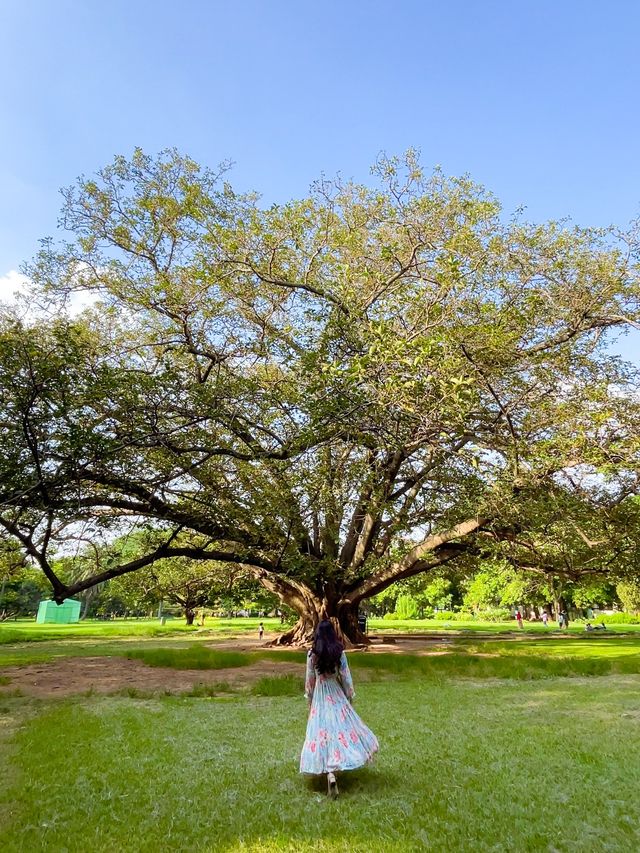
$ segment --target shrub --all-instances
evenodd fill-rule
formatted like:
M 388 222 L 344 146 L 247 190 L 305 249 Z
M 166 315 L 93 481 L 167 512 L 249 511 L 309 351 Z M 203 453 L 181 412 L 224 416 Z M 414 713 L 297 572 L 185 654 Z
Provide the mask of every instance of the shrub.
M 418 606 L 416 601 L 410 594 L 400 594 L 396 600 L 395 613 L 397 618 L 403 620 L 417 618 L 418 612 Z
M 511 618 L 511 612 L 508 608 L 492 607 L 488 607 L 484 609 L 476 612 L 474 618 L 479 621 L 498 622 L 509 621 Z
M 442 610 L 434 613 L 433 618 L 437 620 L 446 621 L 470 621 L 474 618 L 471 613 L 464 611 L 459 612 L 447 610 L 448 611 Z
M 635 615 L 625 612 L 618 612 L 611 614 L 595 614 L 591 621 L 596 623 L 603 622 L 606 624 L 640 624 L 640 616 Z

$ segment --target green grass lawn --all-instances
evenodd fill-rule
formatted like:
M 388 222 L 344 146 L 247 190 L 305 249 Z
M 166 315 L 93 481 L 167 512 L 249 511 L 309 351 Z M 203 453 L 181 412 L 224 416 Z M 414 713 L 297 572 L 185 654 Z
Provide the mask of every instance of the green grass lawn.
M 259 621 L 263 622 L 267 633 L 281 630 L 280 619 L 237 618 L 233 619 L 208 619 L 204 629 L 193 626 L 186 626 L 182 620 L 170 620 L 163 627 L 158 620 L 115 620 L 107 622 L 95 620 L 66 625 L 39 625 L 33 620 L 19 620 L 15 622 L 0 623 L 0 666 L 48 662 L 57 658 L 69 656 L 94 656 L 119 654 L 158 646 L 165 647 L 186 648 L 207 642 L 245 636 L 253 636 L 257 639 Z
M 66 625 L 51 624 L 41 625 L 29 618 L 0 623 L 0 645 L 22 642 L 36 642 L 73 639 L 78 640 L 93 638 L 107 639 L 123 637 L 164 637 L 185 636 L 227 638 L 245 635 L 257 635 L 259 622 L 263 622 L 267 633 L 279 632 L 283 628 L 278 618 L 243 618 L 225 619 L 208 617 L 204 627 L 186 625 L 183 619 L 169 619 L 164 626 L 156 619 L 86 620 L 78 623 Z M 547 629 L 540 623 L 525 623 L 523 629 L 518 629 L 515 621 L 497 623 L 477 621 L 409 620 L 390 620 L 371 618 L 367 624 L 370 634 L 418 633 L 447 634 L 457 633 L 510 634 L 552 636 L 564 633 L 579 635 L 585 634 L 584 625 L 572 623 L 567 631 L 561 633 L 552 622 Z M 609 625 L 607 633 L 640 633 L 640 625 L 616 625 Z
M 372 618 L 368 620 L 369 633 L 383 634 L 406 633 L 436 633 L 449 634 L 453 632 L 498 634 L 509 633 L 541 635 L 568 634 L 586 634 L 584 624 L 571 622 L 568 629 L 560 630 L 555 622 L 550 621 L 547 628 L 540 622 L 524 622 L 521 630 L 515 620 L 501 622 L 425 619 L 391 620 Z M 607 624 L 607 633 L 640 633 L 640 624 L 615 624 Z
M 167 849 L 197 851 L 416 851 L 420 850 L 493 851 L 516 849 L 527 851 L 634 851 L 640 848 L 640 676 L 536 682 L 495 681 L 447 682 L 420 677 L 358 685 L 357 708 L 381 740 L 381 752 L 375 766 L 340 777 L 341 796 L 335 804 L 326 798 L 322 785 L 298 776 L 297 761 L 305 726 L 305 701 L 299 696 L 131 699 L 90 697 L 45 704 L 10 698 L 1 701 L 0 850 L 154 851 Z
M 167 636 L 184 634 L 191 635 L 214 634 L 219 637 L 234 636 L 245 633 L 253 633 L 257 635 L 259 622 L 263 621 L 266 631 L 278 631 L 281 627 L 279 619 L 240 618 L 228 619 L 208 618 L 203 629 L 196 625 L 188 626 L 183 619 L 169 619 L 164 626 L 158 619 L 87 620 L 71 624 L 38 624 L 32 619 L 22 619 L 0 623 L 0 645 L 8 643 L 43 641 L 57 639 L 73 639 L 131 637 Z
M 428 648 L 440 654 L 351 652 L 349 656 L 357 688 L 356 707 L 381 740 L 381 753 L 374 766 L 340 777 L 340 800 L 329 802 L 321 782 L 300 777 L 296 767 L 307 717 L 302 695 L 303 651 L 262 649 L 246 653 L 207 645 L 231 631 L 229 624 L 204 631 L 140 631 L 161 626 L 105 623 L 59 626 L 48 636 L 32 623 L 23 627 L 19 642 L 0 644 L 0 665 L 81 655 L 127 655 L 151 665 L 211 669 L 244 666 L 262 658 L 300 662 L 300 675 L 266 676 L 238 689 L 223 683 L 198 684 L 185 696 L 156 695 L 132 688 L 116 696 L 89 695 L 46 701 L 11 695 L 11 676 L 6 676 L 7 695 L 0 697 L 0 851 L 185 851 L 373 851 L 377 853 L 434 850 L 469 851 L 637 851 L 640 847 L 640 637 L 636 635 L 535 635 L 515 640 L 456 635 Z M 243 629 L 249 620 L 231 620 Z
M 303 652 L 262 649 L 248 653 L 204 646 L 225 631 L 148 634 L 71 634 L 0 646 L 0 664 L 26 662 L 33 656 L 127 655 L 157 666 L 221 669 L 219 683 L 198 686 L 182 697 L 150 694 L 132 689 L 118 696 L 87 696 L 45 701 L 9 695 L 0 698 L 0 850 L 91 851 L 363 851 L 400 852 L 425 850 L 478 851 L 637 851 L 640 846 L 640 637 L 615 635 L 483 640 L 459 636 L 435 647 L 436 655 L 356 652 L 349 654 L 357 689 L 356 707 L 381 740 L 382 751 L 375 765 L 340 778 L 341 796 L 337 803 L 328 802 L 321 783 L 300 777 L 296 768 L 307 716 L 302 694 Z M 260 658 L 300 662 L 300 675 L 266 676 L 235 693 L 224 682 L 224 667 L 246 665 Z

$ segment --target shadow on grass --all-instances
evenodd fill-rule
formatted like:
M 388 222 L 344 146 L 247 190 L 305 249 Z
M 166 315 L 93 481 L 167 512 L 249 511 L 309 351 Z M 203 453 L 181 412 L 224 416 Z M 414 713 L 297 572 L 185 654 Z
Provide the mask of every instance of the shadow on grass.
M 375 797 L 383 797 L 391 793 L 404 791 L 406 785 L 406 781 L 401 774 L 385 769 L 384 772 L 377 770 L 375 764 L 369 766 L 350 771 L 344 771 L 336 774 L 340 796 L 360 795 L 364 792 Z M 326 775 L 301 775 L 308 791 L 316 794 L 327 795 L 327 786 Z

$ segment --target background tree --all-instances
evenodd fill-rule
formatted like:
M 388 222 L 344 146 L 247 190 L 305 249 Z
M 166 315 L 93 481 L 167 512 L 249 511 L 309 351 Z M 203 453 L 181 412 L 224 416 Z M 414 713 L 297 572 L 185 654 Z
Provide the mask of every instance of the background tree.
M 402 593 L 396 598 L 395 613 L 398 618 L 403 620 L 415 618 L 418 616 L 418 606 L 414 597 L 407 593 Z
M 579 609 L 614 599 L 616 582 L 634 574 L 640 554 L 640 505 L 635 497 L 625 497 L 621 500 L 610 492 L 610 481 L 602 476 L 595 477 L 592 469 L 584 466 L 570 473 L 562 472 L 570 481 L 570 491 L 553 481 L 547 490 L 529 501 L 520 511 L 517 532 L 507 533 L 496 546 L 502 565 L 514 567 L 516 583 L 509 592 L 501 590 L 502 602 L 512 604 L 530 602 L 540 604 L 550 602 L 556 614 L 572 603 Z M 500 587 L 510 573 L 489 573 L 489 580 Z M 524 584 L 519 592 L 517 584 Z
M 62 222 L 74 239 L 64 246 L 47 243 L 27 272 L 54 309 L 78 288 L 98 295 L 103 303 L 77 321 L 58 316 L 27 324 L 6 311 L 0 335 L 0 428 L 6 453 L 0 461 L 0 522 L 48 576 L 56 600 L 169 557 L 241 565 L 301 616 L 284 640 L 307 640 L 321 614 L 333 617 L 348 639 L 361 640 L 356 619 L 359 604 L 399 580 L 502 547 L 513 560 L 544 569 L 519 534 L 536 521 L 534 510 L 549 493 L 596 526 L 638 490 L 637 374 L 606 353 L 607 332 L 638 322 L 637 234 L 502 221 L 497 201 L 469 180 L 424 174 L 414 154 L 377 163 L 371 187 L 321 180 L 306 199 L 263 209 L 254 196 L 238 196 L 222 178 L 172 151 L 153 159 L 138 151 L 66 191 Z M 68 585 L 56 575 L 50 558 L 60 540 L 83 528 L 110 539 L 147 520 L 164 530 L 164 539 L 143 554 Z
M 163 603 L 181 608 L 189 625 L 193 624 L 197 608 L 215 605 L 221 598 L 232 599 L 237 607 L 249 599 L 257 599 L 266 607 L 274 607 L 274 596 L 266 598 L 259 593 L 259 586 L 248 571 L 237 565 L 203 561 L 178 556 L 158 560 L 137 571 L 118 575 L 102 583 L 92 602 L 102 610 L 108 608 L 136 612 L 157 608 Z M 75 557 L 68 557 L 56 564 L 65 563 L 64 570 L 57 573 L 67 581 L 88 576 L 88 572 L 105 573 L 113 566 L 139 559 L 163 543 L 163 530 L 145 525 L 127 535 L 123 536 L 100 548 L 94 545 Z M 187 541 L 183 535 L 179 544 L 198 550 L 198 541 Z M 89 592 L 99 588 L 94 587 L 84 592 Z
M 629 613 L 640 614 L 640 581 L 637 579 L 629 579 L 619 582 L 616 587 L 616 592 L 622 604 L 624 611 Z

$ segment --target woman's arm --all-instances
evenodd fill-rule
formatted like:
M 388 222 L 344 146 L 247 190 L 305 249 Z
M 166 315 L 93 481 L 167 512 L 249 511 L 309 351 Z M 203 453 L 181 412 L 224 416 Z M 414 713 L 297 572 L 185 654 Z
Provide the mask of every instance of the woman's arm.
M 311 703 L 316 682 L 316 674 L 313 659 L 313 655 L 310 650 L 307 657 L 306 675 L 305 680 L 305 690 L 304 695 L 310 705 Z
M 352 701 L 355 695 L 352 679 L 345 652 L 343 652 L 340 659 L 339 674 L 342 687 L 349 701 Z

